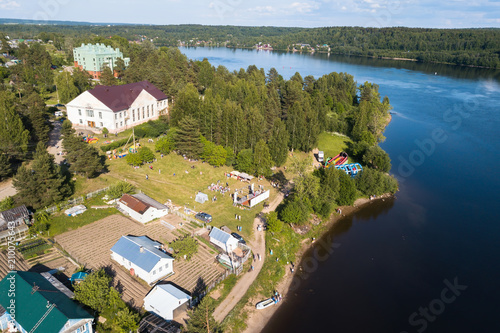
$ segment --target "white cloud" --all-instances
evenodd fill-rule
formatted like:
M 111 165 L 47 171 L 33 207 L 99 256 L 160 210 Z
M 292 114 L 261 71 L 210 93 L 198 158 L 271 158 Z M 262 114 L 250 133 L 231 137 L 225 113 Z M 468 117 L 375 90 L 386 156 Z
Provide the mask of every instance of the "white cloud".
M 6 10 L 10 10 L 21 7 L 21 6 L 17 1 L 13 0 L 0 0 L 0 8 Z
M 290 5 L 291 8 L 297 12 L 302 13 L 308 13 L 313 11 L 319 9 L 319 3 L 312 1 L 310 2 L 295 2 Z

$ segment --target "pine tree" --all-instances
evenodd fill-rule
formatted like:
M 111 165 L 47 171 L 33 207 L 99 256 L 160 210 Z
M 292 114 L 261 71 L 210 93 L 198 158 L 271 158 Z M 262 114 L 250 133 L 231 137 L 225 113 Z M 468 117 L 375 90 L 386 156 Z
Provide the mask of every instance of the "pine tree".
M 15 109 L 14 96 L 13 94 L 6 91 L 0 91 L 0 119 L 3 121 L 0 121 L 0 151 L 7 154 L 9 157 L 22 158 L 28 149 L 29 131 L 25 129 L 21 118 Z
M 198 158 L 202 155 L 203 151 L 203 145 L 201 141 L 201 134 L 199 130 L 199 124 L 193 117 L 187 116 L 180 121 L 179 126 L 177 130 L 176 141 L 176 146 L 179 151 L 183 154 L 190 158 Z
M 256 144 L 253 156 L 253 163 L 255 167 L 255 171 L 258 176 L 262 175 L 266 177 L 270 176 L 272 173 L 271 167 L 273 166 L 273 161 L 270 154 L 269 149 L 265 141 L 261 140 Z
M 288 149 L 289 133 L 287 132 L 285 123 L 279 119 L 275 119 L 274 122 L 268 144 L 270 153 L 275 165 L 279 166 L 283 165 L 286 161 L 288 153 Z
M 13 184 L 17 191 L 17 198 L 19 202 L 36 209 L 46 206 L 54 202 L 60 201 L 66 196 L 70 194 L 70 188 L 64 183 L 65 179 L 60 173 L 60 169 L 54 162 L 54 157 L 47 152 L 45 144 L 39 141 L 36 151 L 34 155 L 34 159 L 30 166 L 24 165 L 19 168 L 14 180 Z
M 189 319 L 187 324 L 187 328 L 189 332 L 194 333 L 221 333 L 223 332 L 222 328 L 218 322 L 213 318 L 213 314 L 215 307 L 214 299 L 209 296 L 205 296 L 194 310 L 189 312 Z
M 10 176 L 12 173 L 11 165 L 9 159 L 8 155 L 4 154 L 0 152 L 0 181 L 2 181 Z
M 68 72 L 64 72 L 59 74 L 56 78 L 56 85 L 60 102 L 65 104 L 75 98 L 79 93 L 79 91 L 75 84 L 73 76 Z
M 45 103 L 38 93 L 32 92 L 27 98 L 23 98 L 24 109 L 24 113 L 29 120 L 30 126 L 32 131 L 31 134 L 33 141 L 47 143 L 49 139 L 50 127 L 47 118 L 46 107 Z
M 112 70 L 107 66 L 104 66 L 100 76 L 100 82 L 102 85 L 109 86 L 116 85 L 117 83 L 117 81 L 113 74 Z

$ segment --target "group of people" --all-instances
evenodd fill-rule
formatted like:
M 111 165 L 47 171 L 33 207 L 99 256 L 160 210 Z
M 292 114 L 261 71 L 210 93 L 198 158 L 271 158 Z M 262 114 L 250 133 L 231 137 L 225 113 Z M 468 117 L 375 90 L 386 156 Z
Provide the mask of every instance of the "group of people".
M 227 182 L 226 181 L 226 186 L 220 185 L 220 179 L 217 183 L 217 184 L 212 183 L 209 187 L 208 185 L 208 190 L 215 192 L 220 192 L 223 196 L 225 193 L 230 191 L 230 188 Z
M 242 226 L 237 226 L 237 229 L 240 233 L 242 230 Z M 241 216 L 239 216 L 240 218 L 241 221 Z
M 241 215 L 235 214 L 235 218 L 236 220 L 240 220 L 241 222 Z M 238 228 L 237 226 L 238 231 L 242 231 L 238 229 Z

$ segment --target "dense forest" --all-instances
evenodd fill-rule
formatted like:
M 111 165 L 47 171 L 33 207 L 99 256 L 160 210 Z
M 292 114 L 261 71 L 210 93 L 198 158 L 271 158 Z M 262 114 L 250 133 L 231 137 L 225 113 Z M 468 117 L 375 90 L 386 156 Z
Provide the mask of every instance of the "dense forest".
M 367 195 L 397 191 L 397 182 L 385 172 L 390 171 L 390 158 L 377 144 L 385 139 L 382 134 L 388 119 L 390 106 L 388 97 L 381 98 L 377 85 L 368 82 L 358 85 L 350 74 L 342 73 L 331 73 L 316 79 L 312 76 L 302 77 L 298 72 L 287 81 L 273 68 L 267 73 L 255 66 L 231 72 L 223 66 L 213 67 L 207 60 L 199 61 L 188 60 L 177 48 L 156 47 L 151 43 L 129 44 L 125 38 L 115 36 L 104 41 L 121 47 L 131 59 L 128 69 L 117 64 L 118 79 L 109 72 L 101 78 L 101 84 L 112 85 L 148 80 L 171 97 L 173 104 L 168 118 L 159 121 L 168 123 L 168 127 L 155 125 L 156 131 L 148 130 L 154 138 L 165 133 L 166 127 L 171 129 L 157 143 L 156 150 L 165 154 L 175 150 L 192 158 L 202 158 L 213 166 L 232 165 L 239 170 L 257 175 L 272 176 L 271 167 L 284 165 L 291 150 L 309 152 L 317 146 L 319 134 L 324 131 L 340 133 L 351 138 L 353 143 L 349 148 L 351 156 L 367 166 L 362 182 L 357 182 L 334 169 L 310 176 L 303 173 L 298 190 L 308 188 L 302 195 L 299 210 L 304 218 L 310 210 L 327 217 L 334 203 L 351 204 L 356 196 L 356 191 Z M 14 175 L 14 184 L 22 195 L 18 195 L 16 200 L 36 208 L 47 206 L 49 198 L 60 200 L 71 194 L 71 186 L 67 187 L 68 172 L 84 175 L 89 178 L 98 176 L 105 168 L 104 162 L 94 147 L 90 147 L 78 139 L 68 123 L 63 124 L 63 145 L 67 154 L 68 170 L 54 165 L 52 159 L 43 149 L 48 140 L 49 116 L 44 100 L 54 93 L 56 83 L 59 96 L 65 103 L 91 87 L 90 77 L 84 72 L 76 70 L 72 73 L 52 71 L 51 65 L 61 57 L 61 52 L 48 52 L 45 45 L 34 43 L 29 46 L 22 44 L 20 48 L 8 51 L 23 61 L 8 68 L 1 90 L 0 116 L 6 120 L 0 128 L 2 173 L 0 179 Z M 349 192 L 319 193 L 319 181 L 348 184 L 344 186 L 329 186 L 325 188 L 347 188 Z M 153 156 L 152 152 L 144 151 L 137 155 L 131 154 L 130 164 L 140 164 Z M 69 64 L 72 52 L 67 52 L 64 61 Z M 98 36 L 89 42 L 104 40 Z
M 313 48 L 317 51 L 329 52 L 337 54 L 384 58 L 400 58 L 411 59 L 423 62 L 435 62 L 459 65 L 500 68 L 500 29 L 491 28 L 473 29 L 431 29 L 398 27 L 382 28 L 342 27 L 307 28 L 218 26 L 184 25 L 149 26 L 137 25 L 98 25 L 92 26 L 70 25 L 38 25 L 19 24 L 15 25 L 3 25 L 0 30 L 12 38 L 50 38 L 64 47 L 71 47 L 96 36 L 108 36 L 119 35 L 131 41 L 151 40 L 156 46 L 177 46 L 181 45 L 222 46 L 241 48 L 250 48 L 260 43 L 271 44 L 274 50 L 290 51 L 294 49 L 308 53 Z

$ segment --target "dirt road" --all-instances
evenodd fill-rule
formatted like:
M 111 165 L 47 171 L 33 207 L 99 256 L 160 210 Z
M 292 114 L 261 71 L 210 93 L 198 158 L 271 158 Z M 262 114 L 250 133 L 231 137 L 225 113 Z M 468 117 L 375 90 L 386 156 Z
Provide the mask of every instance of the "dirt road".
M 218 322 L 222 321 L 244 295 L 259 273 L 264 263 L 265 249 L 265 236 L 264 231 L 257 231 L 257 225 L 263 225 L 263 220 L 259 217 L 255 217 L 253 225 L 254 231 L 254 238 L 248 245 L 251 247 L 252 251 L 255 255 L 260 254 L 261 260 L 256 260 L 254 263 L 254 270 L 244 274 L 233 288 L 229 294 L 219 306 L 214 310 L 214 317 Z M 284 198 L 283 192 L 280 192 L 276 198 L 272 201 L 268 207 L 263 209 L 261 213 L 268 213 L 275 210 Z
M 59 164 L 64 158 L 61 154 L 63 150 L 62 146 L 61 131 L 61 127 L 62 125 L 60 121 L 54 121 L 53 123 L 52 121 L 53 129 L 49 134 L 49 140 L 47 150 L 50 154 L 54 155 L 56 164 Z

